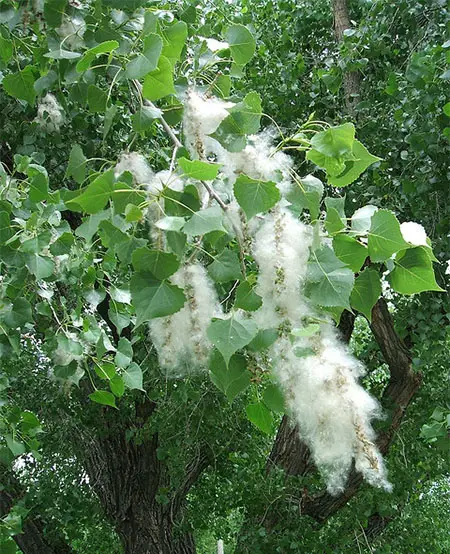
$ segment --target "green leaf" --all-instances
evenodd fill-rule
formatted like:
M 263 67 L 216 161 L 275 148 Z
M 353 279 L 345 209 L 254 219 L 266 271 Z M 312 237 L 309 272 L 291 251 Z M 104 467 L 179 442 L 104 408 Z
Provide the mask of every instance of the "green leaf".
M 162 230 L 167 231 L 180 231 L 186 222 L 183 217 L 169 216 L 161 219 L 156 222 L 155 226 Z
M 54 84 L 58 80 L 58 76 L 56 72 L 52 70 L 50 71 L 35 81 L 34 86 L 36 93 L 40 94 L 47 90 L 51 89 Z
M 299 180 L 295 180 L 293 187 L 286 195 L 287 200 L 292 203 L 295 209 L 294 211 L 300 215 L 303 209 L 308 209 L 312 220 L 316 220 L 319 214 L 321 201 L 324 191 L 324 187 L 322 181 L 311 175 L 309 175 Z
M 50 277 L 53 273 L 55 269 L 55 265 L 52 259 L 48 257 L 37 255 L 39 254 L 28 254 L 26 258 L 25 264 L 29 271 L 31 273 L 35 276 L 37 280 L 44 279 Z
M 243 356 L 235 354 L 230 359 L 228 368 L 223 357 L 217 350 L 214 350 L 209 364 L 211 381 L 225 394 L 229 402 L 231 402 L 250 385 L 250 374 L 246 366 L 246 360 Z
M 344 225 L 346 225 L 345 202 L 345 196 L 331 197 L 325 197 L 325 203 L 327 210 L 332 208 L 337 212 L 339 217 L 343 220 Z
M 116 408 L 115 398 L 113 394 L 107 391 L 101 390 L 97 390 L 88 397 L 94 402 L 104 405 L 110 406 Z
M 130 341 L 126 337 L 121 337 L 118 344 L 117 349 L 115 356 L 115 362 L 117 366 L 124 369 L 129 366 L 132 361 L 133 357 L 133 349 Z
M 112 197 L 113 202 L 116 214 L 121 214 L 125 213 L 126 207 L 129 205 L 133 205 L 137 207 L 143 203 L 146 199 L 146 194 L 143 190 L 139 190 L 134 187 L 122 182 L 119 182 L 114 185 L 114 191 Z
M 247 281 L 243 281 L 236 289 L 236 295 L 234 305 L 235 308 L 239 308 L 243 309 L 247 311 L 254 311 L 261 307 L 262 303 L 262 298 L 258 295 Z
M 86 165 L 87 159 L 84 154 L 82 148 L 78 144 L 74 144 L 70 152 L 68 165 L 67 167 L 65 176 L 68 178 L 72 177 L 78 184 L 82 184 L 85 179 L 86 175 Z
M 346 227 L 345 221 L 340 216 L 337 210 L 332 207 L 327 208 L 327 214 L 325 222 L 325 227 L 329 235 L 332 235 L 338 233 Z
M 52 59 L 76 59 L 81 57 L 81 53 L 75 52 L 70 51 L 60 48 L 53 50 L 44 54 L 44 57 Z
M 122 397 L 125 391 L 125 384 L 122 377 L 119 375 L 115 375 L 109 382 L 110 389 L 113 394 L 117 397 Z
M 48 198 L 48 187 L 49 183 L 48 176 L 47 172 L 45 168 L 39 165 L 35 164 L 29 164 L 27 171 L 27 174 L 30 179 L 30 191 L 29 196 L 31 201 L 35 203 L 40 202 Z
M 244 100 L 233 107 L 229 109 L 230 115 L 225 118 L 214 133 L 210 135 L 217 140 L 225 148 L 231 152 L 239 152 L 246 146 L 247 142 L 246 136 L 258 133 L 262 113 L 261 100 L 259 94 L 252 92 L 245 96 Z
M 338 157 L 333 157 L 327 156 L 320 152 L 314 149 L 310 149 L 306 155 L 306 159 L 312 162 L 320 168 L 325 170 L 327 174 L 328 180 L 332 176 L 338 175 L 342 173 L 345 169 L 345 160 L 342 156 Z
M 264 433 L 268 434 L 272 433 L 273 427 L 273 418 L 272 414 L 262 402 L 258 402 L 253 404 L 249 404 L 246 408 L 246 413 L 249 420 L 251 422 L 259 429 Z
M 389 273 L 388 280 L 393 289 L 401 294 L 409 295 L 419 293 L 425 291 L 445 291 L 436 282 L 431 259 L 429 255 L 424 247 L 416 247 L 404 251 L 396 256 L 394 270 Z
M 256 43 L 255 39 L 249 30 L 241 24 L 230 25 L 225 34 L 225 39 L 229 44 L 232 57 L 235 63 L 240 66 L 247 64 L 254 55 L 256 48 Z
M 111 362 L 107 362 L 105 363 L 97 365 L 98 364 L 94 365 L 94 368 L 97 375 L 102 379 L 110 380 L 116 376 L 116 370 L 114 364 L 110 363 Z
M 221 164 L 205 162 L 197 160 L 192 161 L 183 157 L 178 160 L 178 163 L 184 175 L 188 177 L 193 179 L 209 181 L 209 180 L 213 180 L 216 178 Z
M 135 222 L 140 221 L 144 218 L 144 214 L 142 210 L 137 206 L 133 204 L 127 204 L 127 205 L 125 209 L 125 220 L 128 222 Z
M 349 299 L 354 283 L 354 278 L 353 271 L 346 266 L 342 261 L 337 258 L 332 249 L 327 246 L 323 246 L 318 250 L 312 252 L 312 259 L 308 265 L 308 276 L 309 282 L 307 288 L 311 300 L 318 305 L 331 307 L 336 306 L 350 308 Z
M 212 231 L 221 231 L 226 232 L 226 231 L 223 225 L 223 210 L 218 206 L 212 206 L 212 207 L 204 209 L 194 213 L 190 219 L 185 223 L 182 230 L 190 237 L 203 235 Z
M 65 203 L 70 204 L 74 203 L 80 206 L 87 214 L 94 214 L 101 211 L 107 204 L 114 190 L 114 172 L 112 169 L 100 175 L 89 184 L 82 194 Z
M 379 272 L 370 268 L 365 268 L 363 272 L 356 278 L 354 287 L 351 294 L 350 300 L 352 308 L 360 312 L 365 315 L 367 319 L 371 322 L 372 309 L 380 296 L 382 291 Z
M 381 262 L 391 257 L 395 253 L 401 250 L 406 249 L 410 246 L 403 238 L 398 220 L 392 212 L 383 209 L 376 212 L 371 219 L 371 225 L 368 236 L 368 249 L 370 258 L 374 262 Z
M 103 211 L 87 217 L 84 221 L 75 231 L 75 235 L 84 238 L 89 244 L 92 240 L 93 236 L 97 233 L 100 223 L 105 220 L 110 218 L 110 213 L 107 211 Z
M 157 69 L 149 73 L 144 80 L 143 89 L 143 97 L 151 101 L 155 101 L 175 92 L 173 81 L 173 68 L 169 60 L 165 57 L 161 55 L 159 60 Z
M 210 275 L 215 282 L 220 283 L 242 278 L 241 268 L 239 261 L 238 254 L 228 249 L 224 249 L 207 268 Z
M 283 395 L 278 386 L 272 384 L 268 386 L 265 390 L 263 394 L 263 401 L 266 406 L 272 411 L 276 413 L 284 413 L 285 409 L 285 404 Z
M 378 209 L 376 206 L 371 205 L 367 205 L 355 211 L 352 217 L 351 222 L 351 229 L 353 233 L 360 235 L 365 235 L 369 230 L 371 226 L 371 221 L 372 217 Z
M 450 102 L 448 102 L 444 105 L 443 110 L 444 114 L 449 117 L 450 117 Z
M 67 4 L 67 0 L 47 0 L 44 4 L 44 15 L 47 25 L 53 28 L 59 27 L 61 24 L 63 15 Z
M 278 338 L 278 333 L 277 329 L 267 329 L 263 330 L 260 330 L 255 337 L 247 346 L 248 350 L 255 352 L 259 352 L 266 349 L 274 343 Z
M 35 80 L 34 75 L 34 71 L 31 66 L 27 66 L 22 70 L 6 76 L 1 83 L 8 94 L 9 94 L 15 98 L 26 101 L 31 105 L 35 103 L 36 93 L 34 87 Z
M 123 381 L 126 387 L 130 389 L 144 390 L 143 387 L 143 376 L 142 371 L 139 365 L 134 362 L 132 362 L 122 374 Z
M 151 273 L 156 279 L 161 280 L 165 279 L 174 274 L 178 269 L 180 264 L 177 257 L 172 253 L 156 250 L 152 250 L 146 247 L 135 249 L 132 255 L 132 263 L 135 270 L 142 273 Z
M 240 175 L 237 179 L 234 185 L 234 193 L 239 204 L 249 220 L 256 214 L 268 211 L 271 208 L 280 200 L 281 196 L 279 191 L 275 183 L 270 181 L 266 182 L 259 180 L 255 180 L 245 175 Z
M 6 65 L 12 57 L 13 53 L 13 49 L 12 40 L 10 39 L 4 38 L 0 33 L 0 57 Z
M 311 337 L 318 334 L 320 330 L 320 325 L 316 323 L 312 323 L 300 328 L 294 328 L 291 332 L 292 335 L 296 337 Z
M 5 313 L 4 317 L 4 321 L 9 327 L 13 328 L 22 327 L 26 323 L 33 321 L 31 305 L 25 298 L 16 298 L 13 302 L 11 306 L 11 310 L 9 313 Z
M 222 355 L 228 368 L 231 356 L 236 352 L 248 344 L 257 334 L 257 326 L 252 320 L 243 318 L 234 314 L 226 319 L 222 319 L 214 318 L 208 328 L 207 335 L 209 339 L 219 351 Z
M 108 98 L 108 94 L 100 88 L 95 85 L 89 85 L 88 90 L 88 97 L 87 95 L 89 110 L 94 113 L 104 113 L 106 110 Z
M 328 157 L 338 157 L 352 152 L 353 144 L 355 137 L 355 129 L 353 123 L 347 123 L 333 127 L 321 132 L 315 134 L 311 140 L 311 146 L 319 152 Z
M 186 299 L 182 289 L 165 281 L 156 280 L 151 273 L 146 274 L 142 273 L 136 273 L 131 280 L 131 291 L 132 299 L 136 312 L 136 327 L 154 318 L 170 315 L 180 310 L 184 304 Z
M 345 161 L 345 169 L 338 175 L 329 176 L 328 180 L 333 186 L 342 187 L 347 186 L 353 182 L 371 165 L 376 162 L 382 159 L 369 153 L 367 149 L 357 140 L 355 140 L 353 146 L 353 155 L 354 159 L 348 160 Z
M 78 62 L 76 66 L 76 71 L 80 73 L 86 71 L 97 56 L 107 53 L 109 53 L 113 51 L 119 47 L 119 43 L 115 40 L 111 40 L 109 41 L 105 41 L 86 51 Z
M 336 256 L 352 269 L 353 272 L 359 272 L 368 255 L 368 251 L 367 247 L 348 235 L 338 235 L 333 238 L 333 249 Z
M 143 105 L 132 117 L 132 121 L 133 129 L 138 132 L 145 132 L 151 128 L 155 119 L 159 119 L 162 115 L 162 111 L 155 107 L 151 107 Z
M 104 118 L 103 135 L 103 141 L 106 138 L 112 126 L 115 117 L 118 111 L 118 106 L 113 104 L 106 110 Z
M 162 53 L 171 63 L 173 65 L 179 60 L 188 35 L 188 27 L 184 21 L 179 21 L 166 28 L 162 34 L 164 44 Z
M 126 69 L 126 77 L 129 79 L 139 79 L 158 68 L 158 61 L 162 52 L 163 44 L 161 37 L 156 34 L 151 33 L 146 37 L 144 42 L 143 53 L 139 54 L 128 63 Z
M 11 225 L 10 216 L 8 212 L 3 210 L 4 211 L 0 211 L 0 244 L 4 244 L 11 237 L 13 233 Z
M 8 447 L 14 456 L 20 456 L 26 452 L 26 448 L 25 444 L 16 440 L 10 435 L 6 435 L 5 438 L 6 443 Z

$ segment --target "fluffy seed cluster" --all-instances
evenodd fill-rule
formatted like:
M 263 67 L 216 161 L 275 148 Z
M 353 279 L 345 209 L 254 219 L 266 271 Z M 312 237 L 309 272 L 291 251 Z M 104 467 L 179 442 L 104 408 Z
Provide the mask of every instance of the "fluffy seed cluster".
M 283 196 L 292 186 L 291 178 L 292 162 L 287 156 L 273 148 L 273 136 L 267 132 L 249 138 L 247 146 L 239 153 L 228 152 L 211 135 L 228 115 L 233 104 L 190 92 L 185 105 L 184 132 L 187 147 L 193 158 L 214 160 L 222 164 L 220 176 L 211 185 L 228 206 L 227 212 L 234 229 L 241 233 L 241 243 L 250 250 L 259 267 L 256 291 L 263 299 L 262 307 L 253 315 L 260 329 L 276 328 L 279 337 L 271 347 L 268 358 L 284 393 L 289 410 L 302 438 L 310 448 L 314 461 L 326 480 L 329 492 L 336 495 L 343 490 L 352 464 L 374 486 L 390 489 L 381 455 L 376 446 L 371 421 L 380 415 L 379 405 L 358 382 L 365 370 L 339 339 L 331 322 L 320 318 L 303 293 L 312 238 L 312 228 L 299 220 L 289 209 L 289 203 L 284 197 L 268 214 L 254 218 L 250 225 L 246 224 L 233 193 L 233 184 L 241 172 L 255 179 L 276 181 Z M 182 267 L 171 279 L 174 284 L 184 288 L 187 300 L 182 310 L 170 316 L 153 320 L 150 325 L 150 334 L 157 350 L 161 365 L 171 376 L 182 376 L 206 367 L 211 346 L 206 333 L 212 317 L 224 317 L 213 286 L 202 266 L 196 262 Z M 183 183 L 167 171 L 155 176 L 154 190 L 160 190 L 162 184 L 181 191 Z M 423 237 L 419 231 L 408 227 L 408 240 L 422 243 Z
M 117 179 L 122 173 L 127 172 L 131 173 L 136 184 L 148 184 L 150 186 L 154 179 L 154 174 L 148 163 L 142 154 L 135 152 L 123 152 L 120 157 L 118 162 L 115 167 L 114 172 Z
M 256 314 L 258 325 L 266 327 L 276 327 L 279 331 L 279 338 L 271 348 L 270 356 L 291 413 L 298 426 L 301 437 L 309 446 L 316 464 L 326 480 L 328 491 L 335 495 L 343 490 L 353 461 L 366 480 L 376 486 L 390 490 L 381 456 L 374 442 L 374 433 L 370 421 L 380 415 L 379 405 L 359 383 L 359 379 L 364 373 L 364 368 L 347 350 L 334 331 L 330 323 L 320 323 L 319 328 L 310 336 L 301 336 L 302 330 L 306 331 L 305 322 L 317 320 L 315 312 L 301 293 L 306 271 L 312 237 L 309 227 L 302 223 L 285 208 L 278 208 L 268 215 L 254 238 L 253 255 L 260 268 L 257 291 L 263 297 L 263 304 Z
M 198 372 L 206 369 L 209 356 L 212 346 L 207 337 L 206 332 L 212 318 L 222 316 L 222 311 L 214 287 L 208 276 L 204 267 L 197 263 L 183 265 L 171 279 L 172 283 L 184 289 L 186 300 L 184 307 L 173 315 L 152 320 L 150 324 L 150 335 L 157 351 L 160 364 L 171 377 L 179 377 Z
M 53 94 L 48 93 L 39 101 L 36 120 L 43 129 L 48 132 L 51 133 L 59 132 L 64 122 L 64 113 L 62 108 Z
M 56 30 L 61 40 L 63 49 L 71 49 L 75 50 L 83 46 L 83 36 L 86 31 L 86 22 L 80 17 L 76 16 L 71 18 L 64 13 L 61 25 Z

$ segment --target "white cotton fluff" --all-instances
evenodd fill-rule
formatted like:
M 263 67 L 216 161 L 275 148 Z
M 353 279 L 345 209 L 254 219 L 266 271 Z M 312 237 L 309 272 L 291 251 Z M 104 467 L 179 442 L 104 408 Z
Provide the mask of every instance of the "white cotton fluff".
M 382 458 L 374 442 L 375 434 L 371 426 L 371 420 L 380 416 L 380 406 L 359 383 L 358 379 L 365 371 L 361 363 L 350 354 L 336 335 L 330 324 L 322 324 L 319 334 L 310 338 L 296 341 L 295 347 L 312 348 L 315 353 L 301 357 L 296 357 L 288 340 L 284 337 L 272 350 L 281 385 L 286 391 L 287 403 L 299 428 L 301 437 L 309 446 L 315 463 L 327 482 L 327 488 L 330 493 L 336 495 L 343 491 L 354 459 L 356 468 L 371 485 L 391 490 Z
M 290 337 L 290 330 L 304 326 L 303 321 L 316 315 L 300 292 L 305 279 L 312 236 L 310 228 L 302 223 L 285 208 L 277 208 L 267 215 L 254 238 L 253 255 L 259 266 L 259 274 L 256 289 L 263 299 L 263 306 L 254 314 L 260 328 L 277 328 L 280 336 L 270 350 L 269 355 L 292 416 L 299 427 L 301 437 L 310 448 L 314 461 L 326 480 L 328 491 L 335 495 L 343 490 L 353 461 L 366 480 L 372 484 L 390 490 L 382 458 L 374 443 L 374 433 L 369 422 L 380 413 L 378 404 L 357 381 L 364 372 L 364 368 L 346 349 L 337 337 L 330 324 L 321 324 L 320 333 L 311 337 Z M 296 356 L 296 352 L 304 356 Z
M 233 185 L 239 175 L 244 174 L 254 179 L 265 181 L 276 181 L 278 187 L 282 193 L 287 192 L 291 185 L 291 181 L 289 175 L 293 162 L 287 155 L 280 151 L 277 152 L 273 145 L 274 139 L 274 134 L 272 129 L 262 131 L 262 132 L 256 135 L 249 136 L 247 146 L 240 152 L 235 153 L 229 152 L 220 146 L 220 144 L 214 145 L 214 153 L 217 158 L 217 162 L 223 164 L 222 172 L 228 180 L 229 185 Z
M 426 232 L 422 225 L 414 222 L 405 222 L 400 225 L 400 229 L 404 240 L 416 246 L 428 246 L 426 239 L 427 237 Z
M 131 173 L 136 184 L 147 184 L 150 189 L 150 185 L 154 180 L 154 174 L 148 163 L 143 155 L 137 152 L 123 152 L 120 156 L 119 160 L 114 169 L 115 178 L 118 178 L 122 173 L 127 172 Z
M 50 133 L 60 132 L 59 131 L 64 122 L 64 113 L 62 108 L 53 94 L 48 93 L 39 101 L 36 120 L 43 129 Z
M 217 298 L 216 291 L 203 266 L 198 263 L 182 266 L 171 279 L 172 283 L 184 289 L 186 300 L 184 307 L 179 311 L 172 315 L 155 319 L 150 322 L 150 335 L 157 351 L 160 365 L 170 377 L 180 377 L 206 370 L 209 356 L 212 347 L 206 333 L 212 317 L 222 317 L 222 310 Z
M 202 159 L 206 157 L 210 150 L 214 151 L 216 145 L 220 146 L 218 142 L 208 136 L 216 131 L 220 124 L 229 114 L 228 109 L 232 108 L 234 104 L 230 102 L 225 102 L 216 98 L 206 98 L 193 91 L 188 91 L 184 106 L 183 129 L 186 145 L 192 157 Z
M 149 183 L 148 189 L 150 193 L 156 194 L 158 192 L 162 191 L 164 187 L 167 187 L 178 192 L 183 192 L 185 184 L 182 179 L 172 172 L 168 170 L 164 170 L 155 174 L 152 179 Z
M 252 251 L 254 257 L 259 266 L 259 274 L 256 291 L 263 299 L 263 306 L 255 313 L 256 320 L 267 327 L 277 327 L 285 320 L 298 323 L 304 314 L 304 303 L 300 294 L 300 288 L 306 275 L 307 265 L 312 237 L 311 229 L 301 222 L 287 208 L 277 208 L 271 213 L 266 215 L 254 239 Z
M 62 43 L 62 49 L 66 49 L 70 48 L 75 50 L 83 46 L 83 36 L 86 31 L 86 22 L 80 17 L 76 16 L 71 18 L 65 14 L 63 16 L 61 25 L 55 30 L 61 39 Z

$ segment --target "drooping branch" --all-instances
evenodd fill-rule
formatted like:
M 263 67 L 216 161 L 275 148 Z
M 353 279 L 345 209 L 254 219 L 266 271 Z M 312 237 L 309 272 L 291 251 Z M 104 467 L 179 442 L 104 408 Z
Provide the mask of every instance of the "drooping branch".
M 182 507 L 188 493 L 192 486 L 196 483 L 203 471 L 207 468 L 210 463 L 210 458 L 206 449 L 200 449 L 194 457 L 188 464 L 186 468 L 184 478 L 181 484 L 178 488 L 171 503 L 171 512 L 175 518 Z

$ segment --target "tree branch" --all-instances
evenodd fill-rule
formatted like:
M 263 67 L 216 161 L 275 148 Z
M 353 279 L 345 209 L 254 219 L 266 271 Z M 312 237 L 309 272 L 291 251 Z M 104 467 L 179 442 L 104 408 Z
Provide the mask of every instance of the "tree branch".
M 191 488 L 197 481 L 203 471 L 207 468 L 210 463 L 210 457 L 206 449 L 204 448 L 198 451 L 196 455 L 188 464 L 185 471 L 185 475 L 183 481 L 173 497 L 170 508 L 171 513 L 174 519 L 176 517 L 182 507 L 188 493 Z

